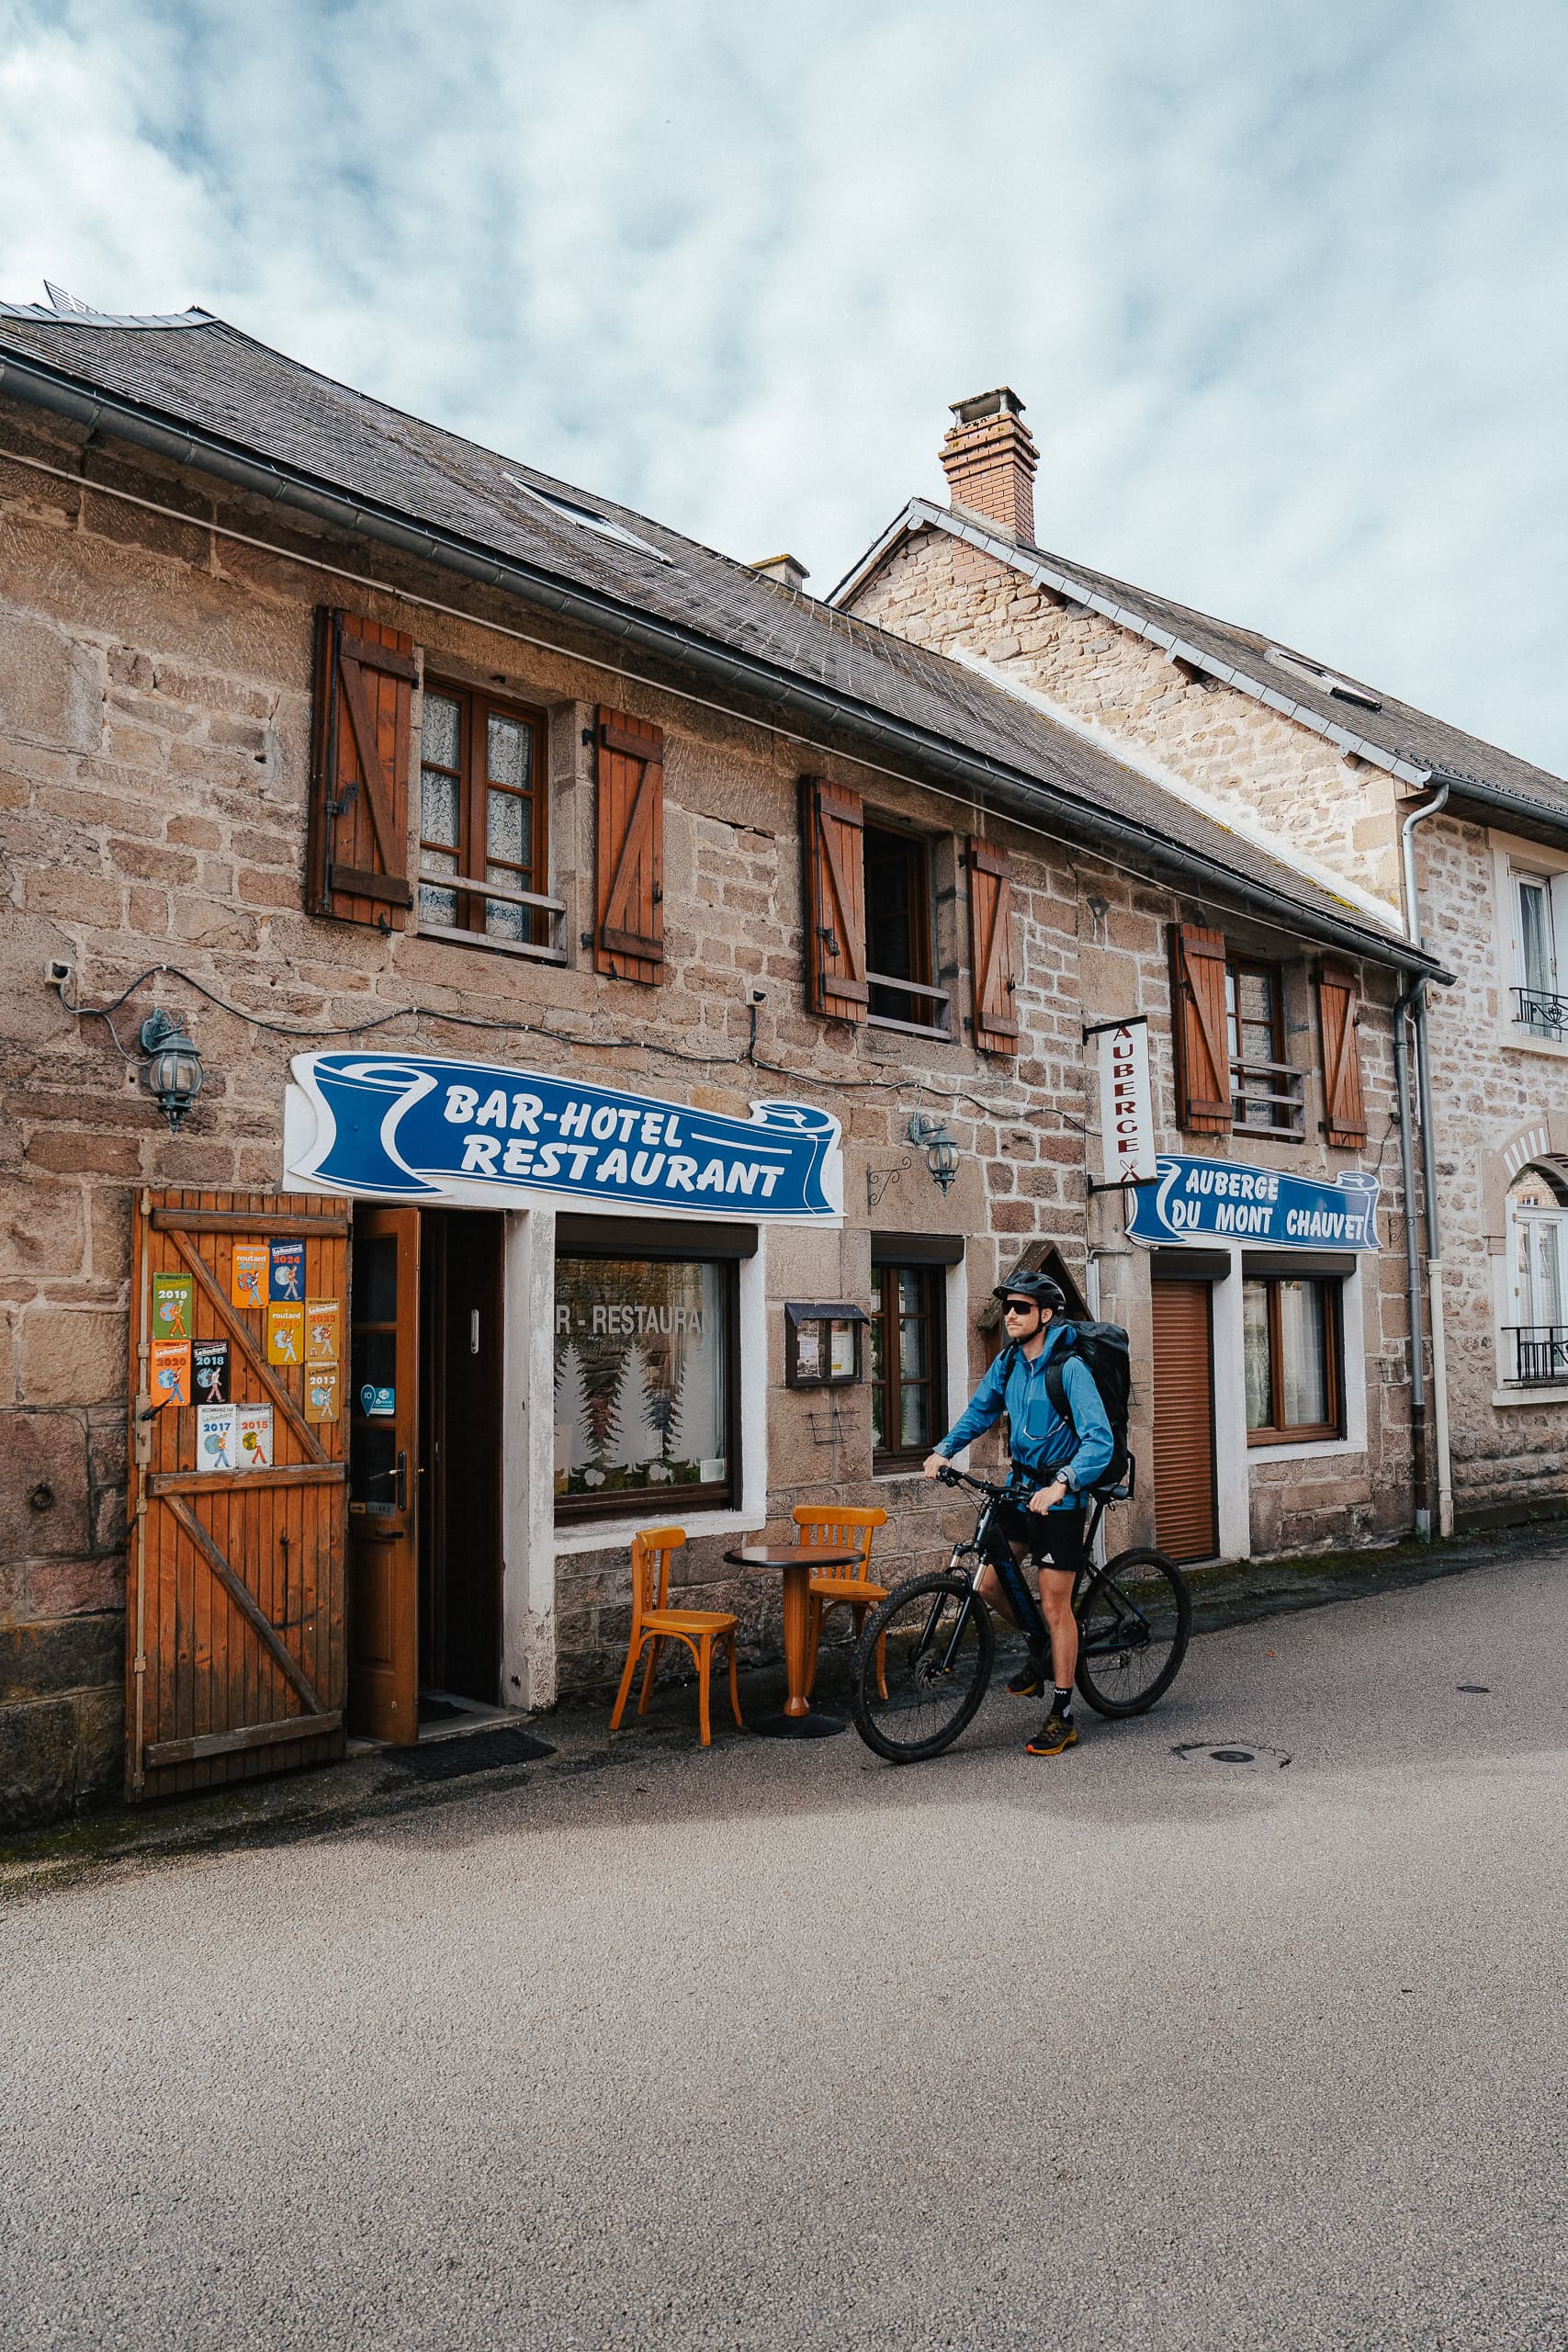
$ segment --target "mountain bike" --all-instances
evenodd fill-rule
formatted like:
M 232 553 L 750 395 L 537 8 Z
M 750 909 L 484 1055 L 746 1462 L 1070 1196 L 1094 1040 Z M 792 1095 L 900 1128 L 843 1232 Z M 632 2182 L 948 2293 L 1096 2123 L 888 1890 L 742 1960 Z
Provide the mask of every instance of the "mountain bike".
M 939 1755 L 954 1741 L 976 1714 L 990 1685 L 997 1639 L 991 1613 L 977 1587 L 985 1566 L 993 1566 L 1023 1638 L 1048 1659 L 1049 1639 L 1031 1572 L 1014 1558 L 1001 1523 L 1001 1504 L 1025 1505 L 1032 1487 L 1016 1476 L 1000 1486 L 949 1467 L 936 1474 L 943 1485 L 971 1489 L 983 1499 L 973 1535 L 954 1545 L 947 1570 L 910 1577 L 896 1587 L 865 1620 L 851 1668 L 853 1721 L 863 1741 L 894 1764 L 921 1760 Z M 1156 1550 L 1133 1549 L 1079 1572 L 1072 1600 L 1080 1634 L 1076 1685 L 1086 1702 L 1101 1714 L 1119 1719 L 1144 1713 L 1168 1691 L 1181 1664 L 1191 1632 L 1190 1590 L 1176 1565 Z M 1108 1503 L 1130 1493 L 1128 1487 L 1094 1496 L 1083 1543 L 1091 1552 Z

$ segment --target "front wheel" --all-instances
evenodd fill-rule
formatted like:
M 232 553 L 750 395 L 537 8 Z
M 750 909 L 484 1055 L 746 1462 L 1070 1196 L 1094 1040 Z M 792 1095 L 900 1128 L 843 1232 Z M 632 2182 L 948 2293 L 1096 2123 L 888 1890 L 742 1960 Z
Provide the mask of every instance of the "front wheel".
M 1123 1552 L 1093 1576 L 1078 1612 L 1079 1649 L 1076 1680 L 1083 1698 L 1101 1714 L 1119 1719 L 1150 1709 L 1169 1688 L 1182 1661 L 1190 1634 L 1191 1602 L 1189 1588 L 1176 1565 L 1156 1550 Z
M 900 1583 L 868 1617 L 857 1645 L 852 1668 L 852 1713 L 856 1729 L 872 1750 L 895 1764 L 936 1757 L 955 1740 L 977 1711 L 988 1687 L 995 1639 L 988 1611 L 962 1575 L 933 1573 Z

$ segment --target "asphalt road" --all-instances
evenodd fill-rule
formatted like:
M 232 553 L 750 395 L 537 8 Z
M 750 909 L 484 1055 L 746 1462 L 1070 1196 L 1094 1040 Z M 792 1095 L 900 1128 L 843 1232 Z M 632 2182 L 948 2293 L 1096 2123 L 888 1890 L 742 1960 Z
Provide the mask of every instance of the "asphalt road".
M 635 1732 L 601 1765 L 274 1849 L 119 1867 L 0 1909 L 0 2343 L 25 2347 L 1148 2347 L 1150 2352 L 1563 2346 L 1568 2340 L 1567 1559 L 1546 1553 L 1460 1578 L 1204 1637 L 1161 1709 L 1048 1762 L 1021 1755 L 1032 1708 L 998 1695 L 947 1759 L 895 1772 L 845 1738 L 793 1746 L 730 1739 L 705 1756 Z M 1172 1751 L 1258 1743 L 1252 1767 Z

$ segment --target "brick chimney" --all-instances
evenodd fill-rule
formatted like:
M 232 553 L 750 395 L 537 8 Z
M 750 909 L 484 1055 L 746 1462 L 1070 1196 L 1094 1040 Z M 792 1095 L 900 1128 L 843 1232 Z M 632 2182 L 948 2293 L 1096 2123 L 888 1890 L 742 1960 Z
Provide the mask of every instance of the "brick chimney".
M 947 433 L 939 455 L 948 481 L 951 504 L 965 508 L 1020 541 L 1034 543 L 1033 482 L 1039 454 L 1023 416 L 1023 404 L 1010 389 L 1003 387 L 952 404 L 955 424 Z

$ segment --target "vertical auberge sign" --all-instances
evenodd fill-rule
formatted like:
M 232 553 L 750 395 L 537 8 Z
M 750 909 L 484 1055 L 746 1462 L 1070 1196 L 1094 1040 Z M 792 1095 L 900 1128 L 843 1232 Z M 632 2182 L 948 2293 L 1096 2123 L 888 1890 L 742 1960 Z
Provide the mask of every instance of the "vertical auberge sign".
M 1101 1182 L 1108 1186 L 1153 1178 L 1156 1174 L 1146 1016 L 1134 1016 L 1123 1022 L 1098 1026 L 1102 1162 Z

